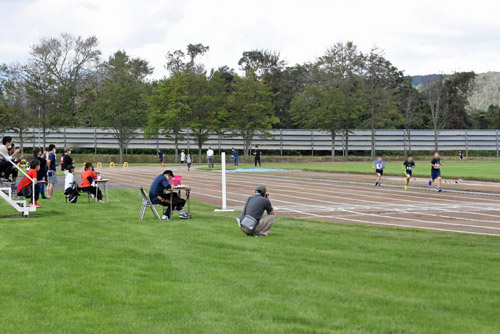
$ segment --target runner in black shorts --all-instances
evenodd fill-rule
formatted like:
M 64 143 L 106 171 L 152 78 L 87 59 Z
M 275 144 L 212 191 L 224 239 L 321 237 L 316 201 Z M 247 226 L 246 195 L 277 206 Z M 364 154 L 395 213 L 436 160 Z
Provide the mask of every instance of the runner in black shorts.
M 376 169 L 377 178 L 376 181 L 375 186 L 381 186 L 381 185 L 380 181 L 383 174 L 383 170 L 385 167 L 385 163 L 381 155 L 373 163 L 372 168 Z
M 404 171 L 406 176 L 405 181 L 405 185 L 404 189 L 406 190 L 408 189 L 407 187 L 410 181 L 412 174 L 412 169 L 415 168 L 415 164 L 413 160 L 413 156 L 411 155 L 409 155 L 407 159 L 403 164 L 403 171 Z
M 442 180 L 441 172 L 440 168 L 442 165 L 440 161 L 440 156 L 438 152 L 436 151 L 430 164 L 431 168 L 431 177 L 429 180 L 429 187 L 436 180 L 437 180 L 438 186 L 437 191 L 440 192 L 442 191 L 441 186 L 441 178 Z

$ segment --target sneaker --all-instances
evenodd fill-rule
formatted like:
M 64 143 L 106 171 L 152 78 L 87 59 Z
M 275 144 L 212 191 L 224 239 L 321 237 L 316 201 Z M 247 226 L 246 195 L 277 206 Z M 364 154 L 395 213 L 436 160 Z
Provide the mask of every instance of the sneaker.
M 376 181 L 375 186 L 378 186 L 378 182 L 377 183 Z
M 381 183 L 378 183 L 378 186 L 381 186 Z
M 408 190 L 408 188 L 406 184 L 404 187 L 404 190 Z
M 185 212 L 183 211 L 179 213 L 179 218 L 184 219 L 188 219 L 191 217 Z
M 431 186 L 432 184 L 432 182 L 430 178 L 428 181 L 428 185 Z
M 162 218 L 162 220 L 168 221 L 169 219 L 169 217 L 167 215 L 163 215 Z
M 39 204 L 37 204 L 39 203 L 35 201 L 35 207 L 41 207 L 41 205 Z
M 437 187 L 437 192 L 442 192 L 442 190 L 440 186 L 438 189 Z

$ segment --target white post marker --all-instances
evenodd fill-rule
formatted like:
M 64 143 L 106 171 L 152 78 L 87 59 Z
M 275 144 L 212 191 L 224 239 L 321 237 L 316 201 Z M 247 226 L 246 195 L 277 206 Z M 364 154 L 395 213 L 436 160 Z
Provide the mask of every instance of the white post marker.
M 225 152 L 221 152 L 221 167 L 222 187 L 222 209 L 216 209 L 213 211 L 224 212 L 230 212 L 235 211 L 231 209 L 227 209 L 227 205 L 226 186 L 226 156 Z

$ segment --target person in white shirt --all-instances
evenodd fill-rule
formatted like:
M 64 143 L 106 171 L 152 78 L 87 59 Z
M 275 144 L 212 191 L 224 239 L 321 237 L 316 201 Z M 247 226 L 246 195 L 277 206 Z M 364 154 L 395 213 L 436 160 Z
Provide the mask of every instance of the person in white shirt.
M 186 157 L 185 152 L 183 149 L 181 152 L 181 157 L 180 161 L 181 159 L 181 164 L 184 164 Z
M 66 174 L 65 179 L 65 183 L 64 187 L 65 191 L 68 191 L 68 189 L 72 189 L 74 184 L 74 173 L 73 175 L 74 170 L 74 166 L 70 165 L 67 165 L 66 168 L 67 173 Z
M 213 151 L 210 146 L 209 149 L 207 151 L 207 159 L 209 169 L 214 167 L 214 151 Z

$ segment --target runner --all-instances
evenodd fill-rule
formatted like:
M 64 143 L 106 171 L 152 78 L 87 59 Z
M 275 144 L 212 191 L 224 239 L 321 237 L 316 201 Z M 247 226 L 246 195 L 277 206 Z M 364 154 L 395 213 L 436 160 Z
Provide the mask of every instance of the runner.
M 380 181 L 383 174 L 383 170 L 385 167 L 385 162 L 382 157 L 383 156 L 379 156 L 373 163 L 372 168 L 377 170 L 376 171 L 377 177 L 376 181 L 375 186 L 381 186 L 381 185 Z
M 186 157 L 188 171 L 190 171 L 191 166 L 192 162 L 192 157 L 190 153 L 188 153 L 187 158 Z
M 438 152 L 436 151 L 430 164 L 431 168 L 431 177 L 428 183 L 430 187 L 437 178 L 437 185 L 438 183 L 437 191 L 440 192 L 442 191 L 441 186 L 441 178 L 442 180 L 440 168 L 442 165 L 440 161 L 440 156 Z
M 403 171 L 404 171 L 406 176 L 405 180 L 405 184 L 404 189 L 406 190 L 408 189 L 408 185 L 410 181 L 412 174 L 412 169 L 415 168 L 415 164 L 413 160 L 413 156 L 412 155 L 408 155 L 407 159 L 403 164 Z

